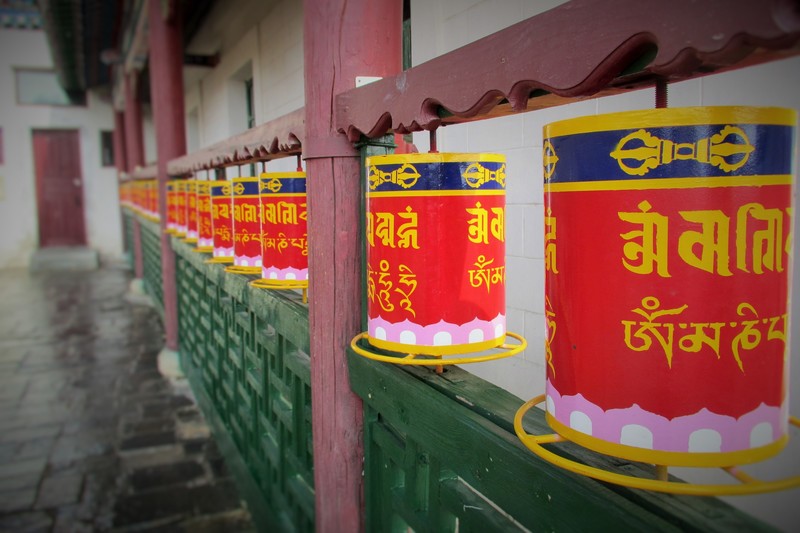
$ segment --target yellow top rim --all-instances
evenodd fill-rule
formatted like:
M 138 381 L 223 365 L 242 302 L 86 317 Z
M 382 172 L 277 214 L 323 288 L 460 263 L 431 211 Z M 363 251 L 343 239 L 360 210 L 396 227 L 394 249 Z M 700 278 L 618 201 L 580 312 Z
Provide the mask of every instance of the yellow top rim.
M 380 165 L 410 163 L 439 163 L 462 162 L 485 162 L 506 163 L 506 156 L 502 154 L 492 153 L 418 153 L 416 154 L 395 154 L 372 156 L 367 159 L 367 165 Z
M 671 126 L 692 126 L 725 123 L 794 126 L 797 121 L 797 113 L 794 109 L 771 107 L 718 106 L 714 107 L 694 107 L 639 110 L 581 117 L 546 124 L 543 129 L 545 138 L 585 133 L 641 128 L 653 128 Z
M 259 179 L 272 179 L 276 178 L 280 179 L 299 178 L 306 178 L 306 172 L 293 171 L 295 172 L 264 172 L 259 175 Z

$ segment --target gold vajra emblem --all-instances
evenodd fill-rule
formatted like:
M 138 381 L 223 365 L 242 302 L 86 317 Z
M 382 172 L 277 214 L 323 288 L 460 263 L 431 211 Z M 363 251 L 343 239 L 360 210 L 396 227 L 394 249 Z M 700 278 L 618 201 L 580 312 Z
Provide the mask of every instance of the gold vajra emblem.
M 231 189 L 230 185 L 227 184 L 222 187 L 221 186 L 222 195 L 227 196 L 229 196 L 231 193 Z
M 245 188 L 243 183 L 238 183 L 234 186 L 233 190 L 236 195 L 242 195 L 244 192 Z
M 405 189 L 413 187 L 417 182 L 420 176 L 416 168 L 412 164 L 405 163 L 396 170 L 389 172 L 385 172 L 379 169 L 374 165 L 370 166 L 368 176 L 368 181 L 370 190 L 374 190 L 379 186 L 385 183 L 393 183 Z
M 479 163 L 471 163 L 462 174 L 468 186 L 474 188 L 478 188 L 488 182 L 494 181 L 505 188 L 505 180 L 506 176 L 505 171 L 505 162 L 497 170 L 493 171 L 486 168 Z
M 262 181 L 261 186 L 261 190 L 269 190 L 276 194 L 282 187 L 282 183 L 277 177 L 273 177 L 270 181 L 266 183 Z
M 726 172 L 732 172 L 745 165 L 754 149 L 744 131 L 738 127 L 727 125 L 716 134 L 693 143 L 676 143 L 670 140 L 659 139 L 643 129 L 631 133 L 621 139 L 610 156 L 616 159 L 621 169 L 629 175 L 642 176 L 651 170 L 676 160 L 692 160 L 713 165 Z
M 549 180 L 554 172 L 559 159 L 551 142 L 548 139 L 543 146 L 543 167 L 545 180 Z

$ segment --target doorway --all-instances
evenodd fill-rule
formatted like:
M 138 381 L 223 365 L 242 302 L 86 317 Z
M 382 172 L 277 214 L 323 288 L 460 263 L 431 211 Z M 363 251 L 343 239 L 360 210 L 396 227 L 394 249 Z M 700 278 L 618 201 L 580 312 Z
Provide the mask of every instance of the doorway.
M 82 175 L 80 157 L 79 130 L 33 130 L 33 151 L 36 182 L 39 235 L 39 244 L 40 248 L 59 246 L 86 246 L 86 240 Z

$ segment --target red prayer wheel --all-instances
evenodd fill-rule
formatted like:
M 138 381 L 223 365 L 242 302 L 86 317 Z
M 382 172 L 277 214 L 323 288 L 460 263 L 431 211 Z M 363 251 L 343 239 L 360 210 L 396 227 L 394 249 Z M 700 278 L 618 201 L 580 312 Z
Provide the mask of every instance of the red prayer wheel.
M 725 466 L 762 460 L 778 452 L 788 440 L 787 375 L 791 257 L 793 166 L 795 111 L 774 108 L 714 107 L 640 111 L 573 119 L 546 125 L 544 132 L 546 313 L 547 327 L 547 420 L 557 433 L 588 448 L 627 459 L 664 465 Z
M 166 225 L 166 231 L 171 234 L 175 234 L 177 231 L 177 217 L 176 194 L 176 185 L 178 182 L 174 180 L 171 180 L 166 183 L 167 224 Z
M 158 181 L 155 179 L 146 180 L 147 198 L 147 210 L 150 219 L 157 222 L 160 218 L 158 210 Z
M 187 228 L 185 242 L 193 244 L 197 242 L 198 236 L 197 203 L 196 188 L 197 180 L 186 180 L 185 183 L 187 204 L 186 205 L 186 212 Z
M 176 225 L 176 230 L 175 234 L 180 237 L 185 237 L 187 233 L 188 229 L 187 206 L 188 200 L 186 180 L 177 180 L 175 183 L 174 195 L 175 201 Z
M 306 172 L 277 172 L 261 174 L 260 181 L 262 268 L 262 278 L 277 285 L 286 284 L 296 285 L 298 281 L 308 281 L 308 273 L 306 178 Z
M 198 234 L 197 239 L 197 250 L 201 252 L 205 252 L 209 253 L 213 252 L 213 237 L 212 218 L 210 188 L 210 182 L 203 180 L 197 180 L 195 185 L 196 193 L 196 206 L 197 230 Z
M 227 181 L 210 182 L 213 241 L 213 262 L 232 262 L 234 250 L 233 233 L 233 214 L 231 194 L 231 183 Z
M 232 180 L 233 224 L 234 245 L 233 268 L 229 267 L 230 271 L 238 273 L 261 273 L 261 234 L 259 184 L 259 177 L 239 177 Z
M 120 201 L 121 205 L 131 210 L 133 209 L 133 191 L 132 182 L 128 181 L 121 181 L 119 184 L 119 193 Z
M 503 345 L 506 335 L 505 296 L 505 157 L 497 154 L 430 154 L 373 156 L 367 159 L 368 185 L 366 204 L 368 342 L 378 348 L 417 354 L 442 355 L 481 351 Z

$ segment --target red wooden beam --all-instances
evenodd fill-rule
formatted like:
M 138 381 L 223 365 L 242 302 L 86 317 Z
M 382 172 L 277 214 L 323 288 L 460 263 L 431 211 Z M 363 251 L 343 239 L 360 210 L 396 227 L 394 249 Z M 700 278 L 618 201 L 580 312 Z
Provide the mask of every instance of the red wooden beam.
M 337 96 L 336 128 L 356 142 L 362 134 L 374 138 L 391 130 L 400 133 L 433 129 L 441 124 L 461 122 L 477 118 L 559 105 L 591 96 L 602 96 L 653 85 L 658 78 L 675 81 L 771 60 L 800 53 L 800 8 L 797 0 L 669 0 L 574 0 L 399 74 Z
M 305 110 L 301 108 L 290 113 L 254 127 L 244 132 L 187 155 L 175 159 L 169 162 L 167 169 L 169 175 L 176 176 L 185 175 L 197 170 L 204 170 L 237 164 L 242 164 L 253 161 L 274 159 L 300 153 L 305 131 Z
M 159 207 L 161 230 L 161 251 L 166 348 L 178 351 L 177 295 L 175 273 L 175 255 L 171 248 L 170 237 L 166 232 L 167 214 L 166 201 L 167 163 L 186 153 L 183 78 L 183 47 L 182 30 L 179 15 L 165 19 L 161 0 L 149 0 L 146 6 L 148 13 L 149 49 L 155 52 L 149 58 L 151 90 L 157 150 L 157 170 L 159 185 Z M 180 9 L 175 2 L 174 9 Z
M 306 0 L 304 4 L 305 136 L 303 151 L 307 166 L 309 254 L 310 335 L 312 408 L 316 527 L 319 532 L 363 532 L 362 469 L 363 465 L 362 404 L 350 388 L 346 360 L 346 349 L 351 338 L 359 332 L 362 300 L 361 281 L 361 235 L 359 220 L 361 186 L 359 154 L 344 136 L 336 133 L 333 103 L 336 95 L 354 86 L 356 76 L 386 76 L 401 71 L 402 2 L 395 0 Z

